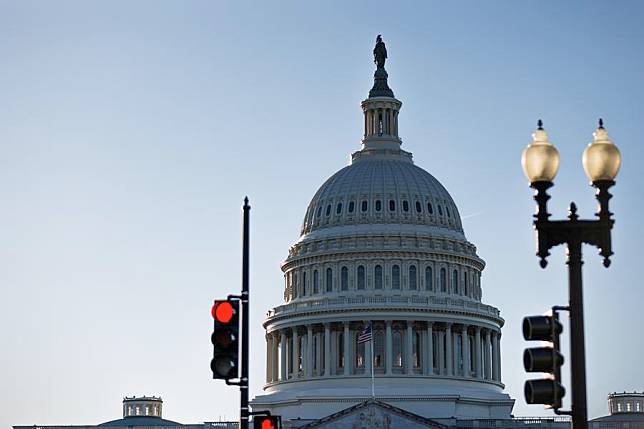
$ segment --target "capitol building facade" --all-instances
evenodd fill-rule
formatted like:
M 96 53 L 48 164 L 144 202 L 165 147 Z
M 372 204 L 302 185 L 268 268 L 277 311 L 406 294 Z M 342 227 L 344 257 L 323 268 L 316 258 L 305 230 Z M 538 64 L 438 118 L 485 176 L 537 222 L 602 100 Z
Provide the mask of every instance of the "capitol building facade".
M 465 235 L 458 208 L 447 190 L 431 174 L 414 164 L 411 153 L 401 149 L 398 120 L 401 104 L 388 86 L 385 68 L 386 49 L 379 37 L 374 53 L 377 68 L 369 97 L 361 103 L 364 114 L 364 134 L 360 150 L 351 154 L 351 163 L 326 180 L 312 198 L 305 215 L 299 240 L 292 245 L 282 266 L 284 277 L 284 304 L 270 310 L 264 324 L 266 332 L 266 383 L 261 394 L 251 402 L 254 410 L 268 410 L 288 421 L 313 422 L 365 403 L 385 405 L 439 422 L 445 419 L 510 419 L 514 401 L 503 391 L 501 368 L 501 329 L 504 322 L 498 309 L 482 301 L 481 273 L 485 264 Z M 360 341 L 361 334 L 371 332 L 371 341 Z

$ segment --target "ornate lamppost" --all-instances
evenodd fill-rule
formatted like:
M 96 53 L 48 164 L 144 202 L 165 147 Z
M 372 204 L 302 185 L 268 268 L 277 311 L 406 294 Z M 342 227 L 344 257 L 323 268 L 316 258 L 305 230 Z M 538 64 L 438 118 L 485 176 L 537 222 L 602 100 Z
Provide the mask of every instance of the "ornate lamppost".
M 613 253 L 611 246 L 611 231 L 614 223 L 609 210 L 609 201 L 612 195 L 608 191 L 613 184 L 621 163 L 620 152 L 610 139 L 600 118 L 599 126 L 593 134 L 593 140 L 583 152 L 582 164 L 592 186 L 596 188 L 596 198 L 598 202 L 597 220 L 579 220 L 575 203 L 571 203 L 567 220 L 549 220 L 550 215 L 547 210 L 547 202 L 550 197 L 547 193 L 547 189 L 553 186 L 553 180 L 557 173 L 559 165 L 559 155 L 557 150 L 550 142 L 540 119 L 537 130 L 533 133 L 533 142 L 524 149 L 521 162 L 525 174 L 535 192 L 534 198 L 537 203 L 537 210 L 533 224 L 536 232 L 537 252 L 542 269 L 546 267 L 550 248 L 562 244 L 567 244 L 567 261 L 569 276 L 569 300 L 570 332 L 571 380 L 572 387 L 571 398 L 572 408 L 570 412 L 557 412 L 572 414 L 573 429 L 587 429 L 586 387 L 582 279 L 582 243 L 598 247 L 605 267 L 610 266 L 610 257 Z

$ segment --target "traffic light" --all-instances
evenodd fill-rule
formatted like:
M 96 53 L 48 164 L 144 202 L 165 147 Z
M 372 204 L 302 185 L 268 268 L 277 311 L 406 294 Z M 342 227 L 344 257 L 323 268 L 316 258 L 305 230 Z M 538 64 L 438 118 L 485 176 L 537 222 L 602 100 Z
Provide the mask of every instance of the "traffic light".
M 281 429 L 281 416 L 253 416 L 253 425 L 254 429 Z
M 526 402 L 530 404 L 544 404 L 549 408 L 559 409 L 562 405 L 562 399 L 565 394 L 565 390 L 561 383 L 561 373 L 560 368 L 564 361 L 563 356 L 560 352 L 559 336 L 563 329 L 556 311 L 552 315 L 525 317 L 523 321 L 523 334 L 525 339 L 529 341 L 543 341 L 552 342 L 551 346 L 532 348 L 525 349 L 523 359 L 524 367 L 527 372 L 543 372 L 551 375 L 547 378 L 530 380 L 526 381 L 524 391 Z
M 239 301 L 235 299 L 229 299 L 227 300 L 216 300 L 212 308 L 212 315 L 214 319 L 214 329 L 211 338 L 213 346 L 213 358 L 211 362 L 211 368 L 214 379 L 231 379 L 238 378 L 239 358 Z

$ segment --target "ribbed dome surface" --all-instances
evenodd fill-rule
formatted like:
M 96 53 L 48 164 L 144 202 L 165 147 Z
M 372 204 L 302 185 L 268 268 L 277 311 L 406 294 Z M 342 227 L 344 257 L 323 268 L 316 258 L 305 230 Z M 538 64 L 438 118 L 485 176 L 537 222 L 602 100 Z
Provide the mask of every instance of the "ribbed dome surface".
M 347 225 L 370 224 L 406 224 L 430 226 L 451 230 L 463 234 L 461 220 L 455 203 L 445 188 L 429 173 L 413 164 L 408 153 L 401 151 L 398 156 L 361 156 L 350 165 L 342 169 L 329 178 L 319 189 L 309 204 L 302 230 L 302 235 L 322 229 Z

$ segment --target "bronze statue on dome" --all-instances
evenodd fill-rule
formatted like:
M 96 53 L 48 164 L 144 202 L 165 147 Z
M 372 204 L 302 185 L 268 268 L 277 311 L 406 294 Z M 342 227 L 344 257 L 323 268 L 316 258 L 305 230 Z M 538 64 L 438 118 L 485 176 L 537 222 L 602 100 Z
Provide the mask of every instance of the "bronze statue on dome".
M 373 51 L 374 57 L 374 63 L 376 63 L 378 69 L 384 68 L 385 63 L 387 56 L 387 52 L 385 44 L 382 40 L 381 35 L 378 35 L 376 41 L 375 47 Z

